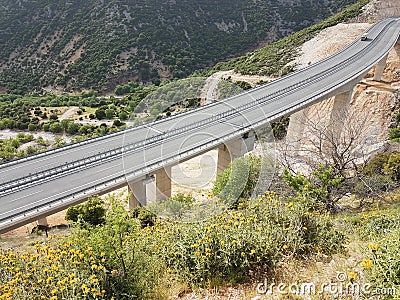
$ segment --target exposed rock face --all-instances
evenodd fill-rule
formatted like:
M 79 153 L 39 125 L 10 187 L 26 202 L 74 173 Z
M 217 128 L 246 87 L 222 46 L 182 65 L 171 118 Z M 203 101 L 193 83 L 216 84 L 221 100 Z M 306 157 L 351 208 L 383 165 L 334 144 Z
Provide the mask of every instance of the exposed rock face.
M 362 127 L 363 142 L 365 147 L 371 147 L 370 152 L 380 143 L 388 139 L 388 132 L 394 116 L 398 111 L 398 98 L 396 92 L 400 86 L 400 76 L 399 72 L 400 68 L 400 45 L 398 44 L 389 54 L 382 81 L 378 82 L 372 80 L 374 72 L 374 68 L 366 75 L 363 81 L 354 88 L 353 94 L 347 114 L 348 122 L 358 127 Z M 302 67 L 320 60 L 338 51 L 360 35 L 360 34 L 371 25 L 363 23 L 358 23 L 354 24 L 339 24 L 323 31 L 313 39 L 303 45 L 302 49 L 303 55 L 297 59 L 297 64 Z M 316 104 L 299 113 L 300 116 L 306 118 L 308 124 L 321 124 L 321 122 L 329 122 L 323 117 L 331 114 L 333 103 L 333 98 L 331 98 Z M 311 132 L 310 125 L 305 125 L 304 132 Z M 293 132 L 288 132 L 288 140 L 293 140 Z M 303 135 L 303 139 L 307 140 L 306 135 Z
M 374 0 L 364 7 L 364 12 L 359 16 L 355 20 L 359 22 L 371 22 L 382 19 L 394 16 L 400 16 L 400 0 Z

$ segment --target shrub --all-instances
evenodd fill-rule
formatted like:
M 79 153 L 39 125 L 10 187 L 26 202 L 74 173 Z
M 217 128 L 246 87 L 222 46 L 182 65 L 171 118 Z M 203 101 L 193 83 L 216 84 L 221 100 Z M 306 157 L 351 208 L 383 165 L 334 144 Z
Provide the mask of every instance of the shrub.
M 385 235 L 389 233 L 395 229 L 400 229 L 400 208 L 395 209 L 385 210 L 380 213 L 372 212 L 374 213 L 366 213 L 361 216 L 361 220 L 358 225 L 358 234 L 363 238 L 367 238 L 373 236 L 381 236 Z
M 65 219 L 82 225 L 88 225 L 95 226 L 99 225 L 104 224 L 105 220 L 105 215 L 106 211 L 103 200 L 97 197 L 90 197 L 89 200 L 82 204 L 71 207 L 69 207 L 66 213 Z
M 388 161 L 391 155 L 391 154 L 387 152 L 383 152 L 377 154 L 370 159 L 368 163 L 363 169 L 363 173 L 366 175 L 371 176 L 374 174 L 383 175 L 383 170 L 384 166 Z
M 20 253 L 12 252 L 0 252 L 0 299 L 101 299 L 124 299 L 160 299 L 157 289 L 162 282 L 165 268 L 157 257 L 144 251 L 147 247 L 146 236 L 142 237 L 142 232 L 138 221 L 130 216 L 119 203 L 112 203 L 111 208 L 107 213 L 105 225 L 91 228 L 75 228 L 69 237 L 58 239 L 51 243 L 43 243 L 35 245 L 34 249 Z
M 397 141 L 395 142 L 399 141 L 400 135 L 400 128 L 398 127 L 394 127 L 396 128 L 391 128 L 389 131 L 389 139 L 392 141 Z
M 318 170 L 314 171 L 308 178 L 300 174 L 292 175 L 286 168 L 284 171 L 282 177 L 294 191 L 298 196 L 292 199 L 302 203 L 310 210 L 319 210 L 323 208 L 327 211 L 334 213 L 338 210 L 336 202 L 337 202 L 339 198 L 334 196 L 333 190 L 339 186 L 344 181 L 343 177 L 336 175 L 332 169 L 320 165 Z
M 36 244 L 32 250 L 22 252 L 0 251 L 0 299 L 103 299 L 107 296 L 104 288 L 105 268 L 106 258 L 101 255 L 96 255 L 91 247 L 85 246 L 84 242 L 80 245 L 77 240 L 53 245 L 46 243 Z
M 213 194 L 218 197 L 229 206 L 233 208 L 237 207 L 240 198 L 250 197 L 258 181 L 262 164 L 262 158 L 258 156 L 250 155 L 238 158 L 231 162 L 228 168 L 223 171 L 222 173 L 218 174 L 212 190 Z
M 49 118 L 49 119 L 54 121 L 58 120 L 58 116 L 55 114 L 51 114 Z
M 88 229 L 84 228 L 78 228 L 72 234 L 71 239 L 79 241 L 80 247 L 92 247 L 97 257 L 103 253 L 105 260 L 103 264 L 107 274 L 104 278 L 102 282 L 107 293 L 117 299 L 161 299 L 158 295 L 159 287 L 162 287 L 163 278 L 165 277 L 165 267 L 161 260 L 153 254 L 153 249 L 149 249 L 148 244 L 148 237 L 145 230 L 141 230 L 140 224 L 137 219 L 131 217 L 122 204 L 114 199 L 110 199 L 110 208 L 106 213 L 104 225 Z
M 388 291 L 387 296 L 395 299 L 399 299 L 400 287 L 400 250 L 399 252 L 400 244 L 400 229 L 397 229 L 390 232 L 390 233 L 374 242 L 369 244 L 368 249 L 366 252 L 366 256 L 362 262 L 362 264 L 367 274 L 368 279 L 374 288 L 384 289 Z
M 387 176 L 382 175 L 378 174 L 374 174 L 370 176 L 366 176 L 355 181 L 354 188 L 354 193 L 360 197 L 367 198 L 373 196 L 377 196 L 383 192 L 388 192 L 398 187 L 397 183 Z
M 393 179 L 394 180 L 399 181 L 400 179 L 400 154 L 398 153 L 394 154 L 392 154 L 389 158 L 386 164 L 384 165 L 383 169 L 383 173 L 387 175 Z
M 289 256 L 296 256 L 303 257 L 320 251 L 326 254 L 336 253 L 343 250 L 344 234 L 334 229 L 328 218 L 322 215 L 311 214 L 301 203 L 285 203 L 275 194 L 271 193 L 265 196 L 250 201 L 248 208 L 240 208 L 236 210 L 227 210 L 223 213 L 205 222 L 200 223 L 178 224 L 163 222 L 158 223 L 152 229 L 154 240 L 149 246 L 154 248 L 158 254 L 164 259 L 169 268 L 179 275 L 183 281 L 196 285 L 207 285 L 214 280 L 244 281 L 250 270 L 271 270 L 278 262 L 282 262 Z
M 144 207 L 139 206 L 134 209 L 133 214 L 132 212 L 133 217 L 137 218 L 140 222 L 142 228 L 144 228 L 148 226 L 153 226 L 155 222 L 156 218 L 156 215 Z
M 165 200 L 158 200 L 151 203 L 146 207 L 153 213 L 151 214 L 157 215 L 170 220 L 177 221 L 182 221 L 184 222 L 189 221 L 193 221 L 193 212 L 196 211 L 197 218 L 201 217 L 202 213 L 198 206 L 196 205 L 195 200 L 190 194 L 186 195 L 181 193 L 178 193 L 169 199 Z

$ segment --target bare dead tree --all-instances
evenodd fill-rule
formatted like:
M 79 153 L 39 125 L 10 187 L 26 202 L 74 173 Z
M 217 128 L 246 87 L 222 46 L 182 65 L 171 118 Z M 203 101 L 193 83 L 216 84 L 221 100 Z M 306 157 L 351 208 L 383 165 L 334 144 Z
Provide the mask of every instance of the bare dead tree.
M 318 115 L 310 116 L 305 112 L 301 119 L 302 124 L 298 128 L 305 130 L 301 133 L 297 134 L 297 139 L 286 140 L 286 143 L 281 143 L 279 161 L 281 165 L 293 172 L 301 171 L 306 173 L 317 169 L 318 165 L 329 166 L 338 174 L 344 177 L 350 177 L 355 175 L 366 162 L 368 154 L 363 146 L 365 145 L 367 137 L 367 129 L 365 125 L 367 119 L 366 116 L 360 117 L 359 113 L 357 116 L 350 115 L 345 108 L 341 111 L 332 113 L 330 117 Z

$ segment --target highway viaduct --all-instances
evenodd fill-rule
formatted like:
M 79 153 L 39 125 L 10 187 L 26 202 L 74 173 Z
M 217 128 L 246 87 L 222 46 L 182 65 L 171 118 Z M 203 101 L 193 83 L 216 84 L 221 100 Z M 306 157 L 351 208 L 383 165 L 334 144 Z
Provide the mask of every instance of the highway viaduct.
M 399 42 L 400 22 L 399 18 L 391 18 L 379 22 L 366 31 L 367 40 L 358 39 L 337 53 L 319 62 L 259 87 L 187 112 L 112 134 L 78 143 L 0 165 L 0 234 L 36 220 L 46 225 L 46 216 L 65 209 L 70 206 L 83 202 L 91 195 L 100 195 L 125 186 L 129 183 L 132 193 L 129 205 L 131 209 L 138 205 L 154 199 L 165 199 L 171 197 L 171 180 L 170 171 L 172 166 L 213 149 L 218 148 L 218 172 L 226 168 L 231 160 L 253 149 L 255 137 L 253 132 L 284 116 L 292 115 L 289 130 L 300 134 L 302 130 L 295 113 L 313 104 L 335 96 L 334 110 L 330 116 L 348 105 L 354 86 L 375 66 L 374 80 L 380 80 L 385 66 L 388 53 Z M 156 189 L 147 189 L 150 183 L 155 185 Z

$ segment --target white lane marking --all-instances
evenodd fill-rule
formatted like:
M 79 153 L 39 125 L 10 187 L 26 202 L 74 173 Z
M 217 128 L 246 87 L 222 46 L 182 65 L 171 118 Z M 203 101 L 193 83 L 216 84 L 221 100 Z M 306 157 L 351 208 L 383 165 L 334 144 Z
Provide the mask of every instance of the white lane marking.
M 11 201 L 11 202 L 15 202 L 22 199 L 29 197 L 42 192 L 44 190 L 39 190 L 41 191 L 34 192 L 30 194 L 20 197 Z
M 24 167 L 29 166 L 33 164 L 37 164 L 42 162 L 45 163 L 49 158 L 51 159 L 55 159 L 61 156 L 73 154 L 78 151 L 82 151 L 83 150 L 79 147 L 75 147 L 74 149 L 70 149 L 66 150 L 68 151 L 67 153 L 63 152 L 62 151 L 56 154 L 52 154 L 51 157 L 47 156 L 42 157 L 36 160 L 36 159 L 33 160 L 28 163 L 24 164 Z M 0 174 L 5 172 L 6 171 L 11 171 L 19 169 L 21 165 L 18 165 L 18 164 L 13 167 L 9 167 L 4 170 L 4 171 L 0 169 Z M 97 150 L 99 148 L 98 147 L 102 145 L 111 142 L 106 140 L 107 141 L 101 141 L 101 143 L 94 145 L 95 144 L 86 145 L 84 146 L 89 146 L 89 149 L 96 145 Z M 39 166 L 42 167 L 50 166 L 55 163 L 59 163 L 57 161 L 44 165 Z M 98 151 L 90 151 L 92 152 L 88 152 L 85 154 L 89 154 L 97 152 Z
M 53 195 L 39 200 L 34 202 L 30 202 L 30 203 L 19 207 L 16 209 L 11 210 L 6 212 L 9 213 L 20 210 L 29 206 L 36 205 L 37 203 L 46 202 L 46 200 L 56 197 L 62 194 L 66 194 L 68 195 L 72 194 L 72 192 L 79 188 L 91 186 L 94 183 L 101 181 L 105 179 L 112 178 L 114 177 L 114 175 L 110 175 L 97 180 L 93 181 L 84 185 L 67 190 L 57 194 L 53 194 Z M 17 201 L 33 195 L 36 194 L 43 192 L 43 190 L 27 195 L 25 195 L 13 200 L 12 202 L 16 202 Z M 110 166 L 110 167 L 103 169 L 102 169 L 95 173 L 98 173 L 103 172 L 107 170 L 116 167 L 114 166 Z
M 146 124 L 143 126 L 145 127 L 156 132 L 160 134 L 164 133 L 163 132 L 156 129 Z

